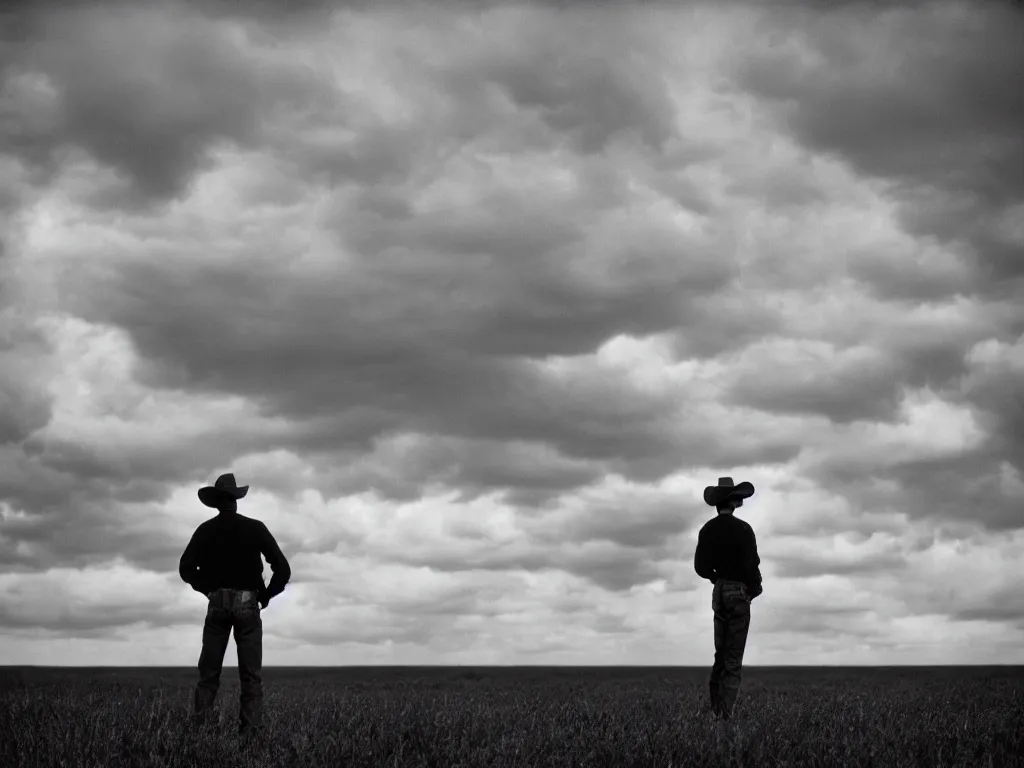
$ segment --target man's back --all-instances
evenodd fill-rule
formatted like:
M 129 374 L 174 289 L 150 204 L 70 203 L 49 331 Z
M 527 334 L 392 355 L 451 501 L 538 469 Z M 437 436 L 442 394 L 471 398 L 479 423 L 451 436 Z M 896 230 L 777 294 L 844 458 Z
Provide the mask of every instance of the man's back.
M 761 593 L 761 577 L 755 536 L 752 527 L 745 521 L 730 514 L 719 514 L 706 523 L 700 530 L 695 558 L 695 569 L 699 576 L 714 581 L 721 579 L 741 582 L 747 585 L 749 593 L 753 596 Z
M 237 513 L 222 513 L 199 525 L 182 557 L 179 570 L 183 579 L 201 592 L 222 588 L 263 591 L 264 587 L 262 554 L 266 558 L 274 573 L 269 591 L 271 597 L 280 592 L 290 575 L 290 569 L 283 554 L 264 523 Z

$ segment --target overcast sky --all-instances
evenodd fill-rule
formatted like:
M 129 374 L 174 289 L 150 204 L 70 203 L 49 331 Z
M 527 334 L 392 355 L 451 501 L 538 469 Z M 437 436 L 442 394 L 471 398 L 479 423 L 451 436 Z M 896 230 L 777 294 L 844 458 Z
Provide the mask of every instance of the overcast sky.
M 1024 12 L 996 2 L 795 5 L 720 3 L 631 8 L 626 4 L 294 4 L 288 13 L 271 2 L 89 3 L 7 12 L 0 61 L 0 659 L 9 664 L 196 664 L 206 603 L 177 576 L 178 559 L 195 527 L 211 515 L 195 492 L 227 470 L 252 487 L 239 511 L 267 523 L 292 563 L 292 583 L 265 613 L 265 664 L 710 664 L 713 658 L 711 588 L 692 571 L 697 529 L 715 513 L 702 502 L 703 488 L 725 474 L 758 488 L 740 512 L 758 534 L 765 593 L 754 604 L 746 664 L 1024 663 L 1024 48 Z

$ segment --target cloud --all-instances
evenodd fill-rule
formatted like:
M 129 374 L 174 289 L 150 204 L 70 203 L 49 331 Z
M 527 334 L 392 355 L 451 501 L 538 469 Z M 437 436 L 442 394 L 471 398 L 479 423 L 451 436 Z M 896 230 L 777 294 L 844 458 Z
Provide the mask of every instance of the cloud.
M 12 628 L 32 628 L 45 631 L 58 631 L 66 637 L 95 637 L 99 633 L 110 633 L 139 623 L 160 626 L 188 618 L 190 612 L 174 598 L 176 593 L 165 577 L 154 574 L 140 575 L 123 566 L 115 565 L 83 573 L 75 569 L 57 569 L 28 578 L 20 578 L 5 574 L 0 577 L 6 583 L 4 590 L 7 597 L 0 609 L 0 625 Z
M 697 532 L 710 513 L 701 490 L 722 474 L 753 481 L 758 491 L 742 512 L 757 532 L 765 581 L 749 663 L 793 663 L 794 643 L 827 662 L 1017 657 L 978 627 L 994 625 L 1013 641 L 1024 628 L 1006 590 L 1018 561 L 1024 479 L 1024 313 L 1018 272 L 1021 98 L 1012 89 L 1020 13 L 1007 7 L 924 2 L 891 9 L 688 5 L 634 8 L 521 5 L 230 4 L 202 3 L 40 5 L 8 11 L 0 59 L 0 578 L 11 599 L 0 608 L 0 642 L 5 658 L 39 658 L 26 636 L 71 631 L 83 660 L 126 659 L 123 637 L 152 644 L 154 657 L 179 659 L 202 606 L 173 573 L 188 536 L 210 514 L 194 493 L 225 470 L 252 486 L 242 512 L 267 523 L 292 561 L 293 582 L 267 613 L 267 654 L 279 663 L 541 663 L 706 662 L 711 644 L 707 587 L 691 570 Z M 128 583 L 169 594 L 159 605 L 117 586 Z M 922 634 L 952 638 L 945 650 L 915 646 Z M 953 571 L 974 584 L 944 586 Z
M 969 274 L 952 267 L 962 278 L 948 281 L 948 294 L 979 291 L 997 295 L 1010 284 L 1020 287 L 1022 234 L 1000 225 L 1018 217 L 1024 200 L 1024 182 L 1018 170 L 1024 161 L 1024 146 L 1018 128 L 1024 116 L 1024 98 L 1013 84 L 1024 72 L 1024 59 L 1016 42 L 1024 26 L 1019 10 L 1006 3 L 989 3 L 980 9 L 960 3 L 940 2 L 878 11 L 862 4 L 823 14 L 795 8 L 766 19 L 759 51 L 739 62 L 737 70 L 743 86 L 767 100 L 805 145 L 842 157 L 861 173 L 885 182 L 902 205 L 901 223 L 910 235 L 937 238 L 971 267 Z M 855 273 L 883 297 L 925 298 L 938 287 L 926 260 L 902 261 L 903 279 L 888 280 L 893 271 L 872 260 Z M 923 296 L 917 286 L 929 286 Z
M 970 370 L 965 382 L 966 395 L 981 409 L 996 436 L 998 447 L 1017 472 L 1024 472 L 1024 443 L 1021 438 L 1024 419 L 1019 393 L 1024 382 L 1024 335 L 1020 335 L 1013 344 L 992 339 L 980 342 L 968 352 Z
M 859 420 L 890 421 L 898 412 L 901 384 L 895 361 L 888 359 L 883 351 L 869 347 L 836 349 L 820 343 L 797 343 L 792 340 L 779 340 L 748 349 L 740 366 L 735 369 L 736 380 L 732 387 L 733 398 L 741 404 L 763 410 L 823 415 L 836 423 L 847 423 Z
M 80 149 L 115 173 L 114 190 L 97 191 L 98 199 L 124 207 L 164 201 L 184 194 L 190 181 L 205 166 L 208 150 L 225 142 L 244 145 L 257 141 L 261 116 L 279 109 L 297 109 L 317 94 L 317 82 L 308 72 L 273 59 L 248 57 L 244 27 L 208 24 L 205 18 L 180 6 L 97 6 L 50 12 L 36 28 L 40 35 L 6 73 L 6 101 L 12 120 L 11 148 L 23 157 L 52 168 L 69 150 Z
M 832 546 L 826 546 L 826 541 L 820 538 L 812 542 L 805 540 L 801 541 L 795 551 L 786 552 L 784 541 L 773 541 L 771 545 L 772 560 L 776 575 L 786 578 L 805 578 L 823 574 L 846 575 L 861 573 L 898 573 L 902 571 L 906 561 L 900 549 L 899 541 L 879 542 L 872 536 L 851 546 L 844 538 L 833 539 Z

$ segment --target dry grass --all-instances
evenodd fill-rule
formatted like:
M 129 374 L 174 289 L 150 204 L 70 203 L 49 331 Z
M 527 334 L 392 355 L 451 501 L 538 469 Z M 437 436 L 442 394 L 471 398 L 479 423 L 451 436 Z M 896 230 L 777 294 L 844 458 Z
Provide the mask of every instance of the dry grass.
M 0 766 L 405 766 L 725 766 L 1024 766 L 1024 671 L 1013 668 L 862 670 L 748 670 L 733 732 L 722 734 L 703 710 L 706 670 L 685 669 L 445 669 L 265 670 L 267 732 L 260 741 L 241 750 L 235 736 L 238 688 L 235 669 L 225 669 L 219 721 L 208 730 L 194 730 L 187 724 L 193 674 L 192 670 L 0 670 Z

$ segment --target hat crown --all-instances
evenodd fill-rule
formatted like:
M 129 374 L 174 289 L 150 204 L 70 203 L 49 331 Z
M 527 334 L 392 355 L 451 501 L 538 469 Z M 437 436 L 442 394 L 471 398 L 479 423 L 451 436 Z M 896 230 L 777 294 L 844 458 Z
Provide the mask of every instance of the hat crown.
M 214 484 L 214 487 L 220 489 L 236 489 L 237 487 L 235 478 L 233 473 L 226 473 L 217 478 Z
M 734 482 L 732 477 L 720 477 L 718 480 L 718 487 L 734 487 Z

